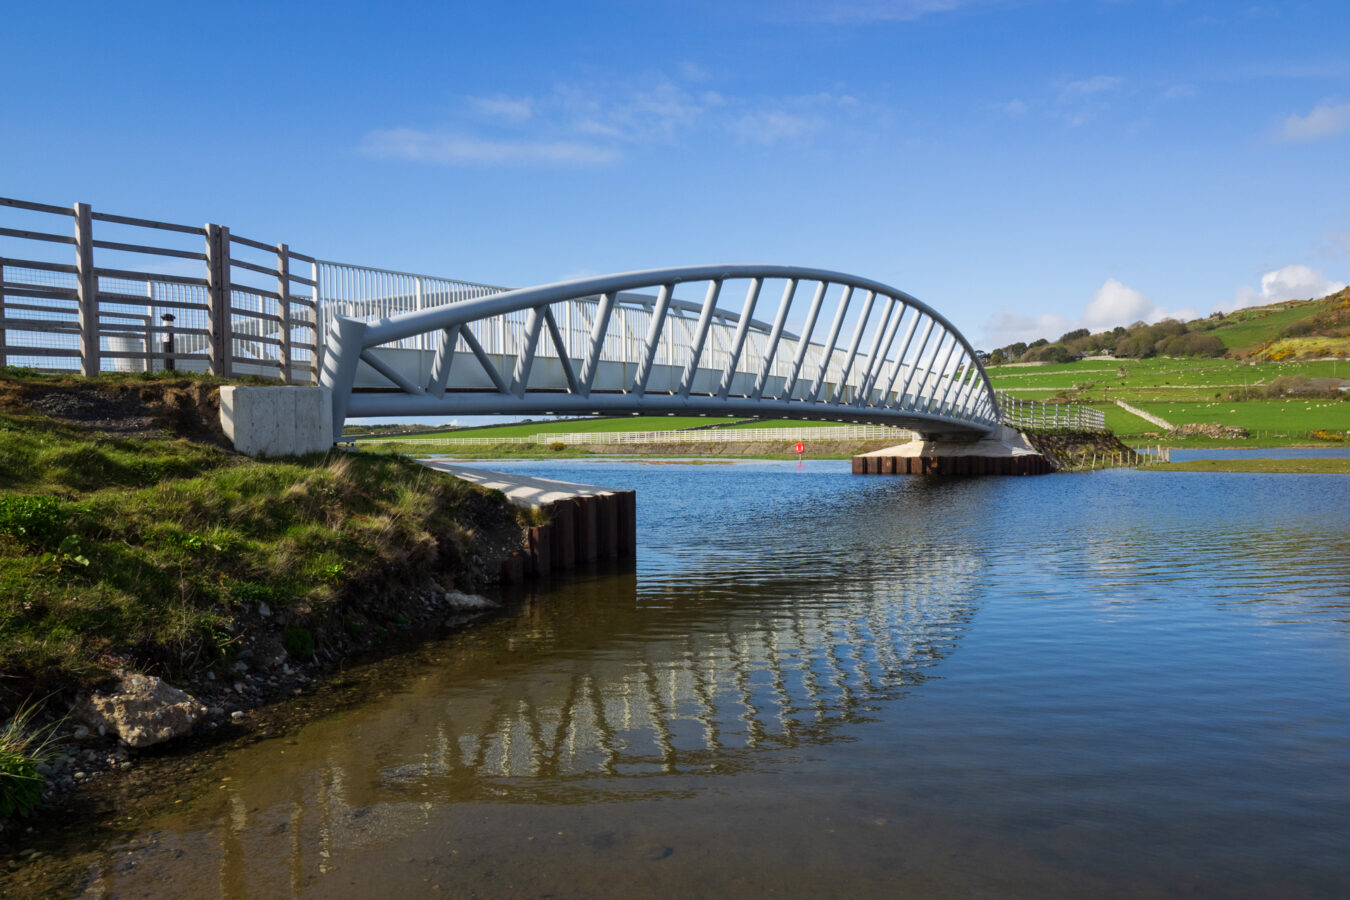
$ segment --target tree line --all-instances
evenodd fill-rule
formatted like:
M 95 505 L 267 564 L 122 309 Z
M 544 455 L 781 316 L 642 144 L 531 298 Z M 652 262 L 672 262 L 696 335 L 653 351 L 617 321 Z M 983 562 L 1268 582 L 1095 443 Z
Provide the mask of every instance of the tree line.
M 1187 324 L 1172 318 L 1152 324 L 1142 322 L 1094 333 L 1085 328 L 1069 331 L 1053 342 L 1044 338 L 1029 343 L 1015 342 L 990 352 L 988 363 L 992 365 L 1014 362 L 1068 362 L 1085 356 L 1108 355 L 1124 358 L 1146 358 L 1156 356 L 1179 357 L 1218 357 L 1224 355 L 1226 347 L 1219 339 Z M 1210 320 L 1201 320 L 1197 325 L 1214 326 Z M 1223 314 L 1219 313 L 1212 318 L 1221 318 Z

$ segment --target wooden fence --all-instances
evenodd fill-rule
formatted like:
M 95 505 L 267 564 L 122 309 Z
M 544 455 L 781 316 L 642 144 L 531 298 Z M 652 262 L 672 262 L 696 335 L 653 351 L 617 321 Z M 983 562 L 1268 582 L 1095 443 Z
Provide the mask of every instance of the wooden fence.
M 224 377 L 251 374 L 268 375 L 289 383 L 318 383 L 320 351 L 316 260 L 280 244 L 269 244 L 237 235 L 221 225 L 189 226 L 97 212 L 84 202 L 69 208 L 0 197 L 0 364 L 93 375 L 109 370 L 148 371 L 171 368 L 209 372 Z

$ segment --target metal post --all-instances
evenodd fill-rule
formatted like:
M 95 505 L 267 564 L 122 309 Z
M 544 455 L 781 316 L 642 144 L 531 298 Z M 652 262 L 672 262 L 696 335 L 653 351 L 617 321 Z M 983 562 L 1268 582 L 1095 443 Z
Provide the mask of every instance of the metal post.
M 91 207 L 85 203 L 75 203 L 75 221 L 78 315 L 80 343 L 81 374 L 88 378 L 98 375 L 101 367 L 99 339 L 99 322 L 97 288 L 98 279 L 94 269 Z
M 154 371 L 153 359 L 154 345 L 153 341 L 154 327 L 154 282 L 147 278 L 146 285 L 146 292 L 149 303 L 146 308 L 145 332 L 143 341 L 145 354 L 143 365 L 143 371 L 150 372 Z
M 293 348 L 292 343 L 291 299 L 290 291 L 289 254 L 288 247 L 285 243 L 277 244 L 278 293 L 279 297 L 280 336 L 279 361 L 281 373 L 281 379 L 284 384 L 293 384 L 292 363 Z
M 340 437 L 360 361 L 367 324 L 361 321 L 342 317 L 335 317 L 328 335 L 320 384 L 331 389 L 332 395 L 333 432 L 335 441 Z
M 320 286 L 320 267 L 317 261 L 311 263 L 311 279 L 314 283 L 313 292 L 314 307 L 310 321 L 313 343 L 315 349 L 313 355 L 310 383 L 315 385 L 319 383 L 324 345 L 322 338 L 324 333 L 323 320 L 323 310 Z
M 169 372 L 175 371 L 176 367 L 175 350 L 175 342 L 173 328 L 175 317 L 172 313 L 165 313 L 161 317 L 164 326 L 163 345 L 163 351 L 165 355 L 164 364 L 164 371 Z

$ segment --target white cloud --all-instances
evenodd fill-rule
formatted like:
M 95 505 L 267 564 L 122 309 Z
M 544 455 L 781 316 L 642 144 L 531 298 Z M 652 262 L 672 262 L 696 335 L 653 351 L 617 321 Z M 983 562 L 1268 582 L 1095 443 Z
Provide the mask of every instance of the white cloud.
M 467 97 L 459 119 L 434 127 L 404 127 L 373 130 L 365 134 L 358 151 L 370 157 L 450 165 L 602 165 L 623 158 L 629 148 L 686 142 L 695 136 L 702 140 L 726 140 L 728 135 L 742 144 L 775 145 L 790 141 L 805 141 L 821 130 L 862 123 L 870 135 L 890 124 L 888 110 L 846 94 L 820 93 L 796 96 L 738 97 L 725 95 L 706 85 L 688 86 L 704 74 L 690 63 L 677 66 L 684 80 L 660 76 L 590 84 L 559 84 L 538 95 Z
M 1218 304 L 1215 309 L 1231 310 L 1249 306 L 1269 304 L 1289 300 L 1319 298 L 1343 289 L 1348 285 L 1327 279 L 1321 272 L 1302 265 L 1289 265 L 1280 269 L 1265 273 L 1262 277 L 1259 291 L 1247 286 L 1240 288 L 1231 304 Z
M 949 12 L 965 6 L 973 5 L 981 0 L 836 0 L 827 3 L 809 2 L 792 4 L 786 11 L 791 17 L 837 24 L 861 24 L 885 21 L 912 21 L 933 13 Z
M 533 113 L 533 100 L 529 98 L 513 98 L 502 96 L 482 98 L 469 98 L 469 103 L 477 112 L 485 117 L 504 120 L 510 122 L 522 122 L 530 119 Z
M 1000 106 L 1001 110 L 1010 117 L 1014 118 L 1018 118 L 1026 114 L 1029 109 L 1029 105 L 1024 101 L 1015 97 L 1014 99 L 1005 103 Z
M 992 348 L 1019 341 L 1029 341 L 1041 338 L 1053 341 L 1064 333 L 1084 327 L 1095 333 L 1141 321 L 1151 324 L 1170 318 L 1186 321 L 1199 317 L 1200 313 L 1193 308 L 1165 309 L 1141 292 L 1129 287 L 1117 279 L 1108 278 L 1085 305 L 1082 313 L 1073 318 L 1057 314 L 1022 316 L 1003 310 L 991 317 L 985 328 L 986 343 Z
M 1082 326 L 1097 331 L 1142 320 L 1147 321 L 1149 315 L 1156 310 L 1156 305 L 1142 293 L 1125 285 L 1117 279 L 1110 278 L 1094 292 L 1093 299 L 1087 305 L 1081 318 Z
M 1070 128 L 1085 124 L 1110 107 L 1108 98 L 1124 85 L 1124 79 L 1118 76 L 1097 75 L 1085 79 L 1061 80 L 1055 84 L 1058 114 Z
M 598 165 L 614 161 L 619 155 L 618 150 L 584 142 L 571 141 L 490 140 L 451 133 L 435 133 L 412 128 L 370 131 L 363 140 L 359 150 L 367 156 L 448 165 L 552 165 L 579 166 Z
M 1289 142 L 1308 141 L 1334 136 L 1350 129 L 1350 104 L 1331 105 L 1323 103 L 1316 106 L 1307 116 L 1291 115 L 1285 120 L 1278 136 L 1280 140 Z
M 764 110 L 749 113 L 730 123 L 730 128 L 740 141 L 768 145 L 787 139 L 798 137 L 814 127 L 812 121 L 806 117 L 789 113 L 781 110 Z
M 1070 101 L 1083 97 L 1090 96 L 1113 90 L 1119 87 L 1123 81 L 1122 77 L 1098 75 L 1085 79 L 1062 82 L 1059 86 L 1059 96 L 1062 101 Z
M 1192 85 L 1181 83 L 1171 85 L 1165 88 L 1161 95 L 1162 99 L 1167 100 L 1178 100 L 1190 98 L 1196 96 L 1196 89 Z

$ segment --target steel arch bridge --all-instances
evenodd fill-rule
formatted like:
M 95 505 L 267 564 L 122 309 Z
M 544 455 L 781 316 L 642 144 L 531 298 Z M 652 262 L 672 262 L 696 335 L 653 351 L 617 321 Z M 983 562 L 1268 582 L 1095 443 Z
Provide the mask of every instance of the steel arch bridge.
M 732 265 L 673 268 L 616 274 L 507 291 L 367 321 L 337 315 L 328 334 L 320 383 L 332 389 L 335 434 L 349 416 L 432 415 L 694 415 L 765 417 L 894 425 L 932 436 L 985 436 L 1000 422 L 998 399 L 971 344 L 945 317 L 918 299 L 885 284 L 842 273 L 789 266 Z M 755 318 L 763 293 L 782 288 L 771 322 Z M 721 298 L 739 293 L 745 285 L 739 313 L 719 306 Z M 428 355 L 399 348 L 426 345 L 429 336 L 436 350 Z

